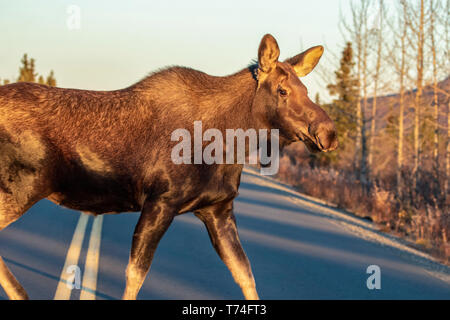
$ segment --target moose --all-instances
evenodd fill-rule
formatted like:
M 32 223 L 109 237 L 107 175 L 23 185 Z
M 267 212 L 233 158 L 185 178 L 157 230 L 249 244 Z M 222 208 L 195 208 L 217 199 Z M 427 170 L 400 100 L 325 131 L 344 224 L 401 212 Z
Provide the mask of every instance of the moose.
M 267 33 L 260 42 L 257 62 L 229 76 L 213 76 L 188 68 L 176 66 L 163 69 L 124 89 L 109 91 L 96 91 L 60 88 L 25 82 L 0 86 L 0 231 L 19 218 L 34 204 L 45 198 L 59 205 L 95 215 L 125 212 L 141 212 L 133 235 L 123 299 L 136 299 L 148 272 L 158 243 L 176 216 L 190 211 L 205 224 L 213 246 L 247 299 L 259 299 L 249 261 L 241 245 L 233 211 L 233 201 L 238 194 L 243 165 L 239 163 L 227 164 L 176 164 L 171 161 L 171 149 L 176 142 L 171 141 L 171 133 L 178 128 L 192 129 L 193 121 L 202 121 L 204 128 L 216 128 L 224 132 L 227 128 L 279 130 L 279 146 L 282 148 L 296 141 L 303 141 L 311 152 L 331 151 L 337 148 L 337 133 L 333 122 L 325 112 L 308 98 L 307 89 L 299 79 L 312 71 L 317 64 L 324 50 L 322 46 L 316 46 L 284 61 L 279 61 L 279 47 L 274 37 Z M 28 295 L 0 256 L 0 283 L 10 299 L 27 299 Z

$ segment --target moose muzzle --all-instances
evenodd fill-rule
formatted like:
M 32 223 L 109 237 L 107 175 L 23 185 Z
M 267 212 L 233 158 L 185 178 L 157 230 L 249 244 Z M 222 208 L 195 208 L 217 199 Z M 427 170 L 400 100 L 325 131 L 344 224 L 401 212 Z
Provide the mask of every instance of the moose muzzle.
M 310 127 L 311 131 L 309 133 L 311 137 L 313 137 L 316 147 L 321 151 L 327 152 L 335 150 L 338 146 L 337 133 L 334 124 L 332 120 L 321 122 L 315 127 L 317 128 Z

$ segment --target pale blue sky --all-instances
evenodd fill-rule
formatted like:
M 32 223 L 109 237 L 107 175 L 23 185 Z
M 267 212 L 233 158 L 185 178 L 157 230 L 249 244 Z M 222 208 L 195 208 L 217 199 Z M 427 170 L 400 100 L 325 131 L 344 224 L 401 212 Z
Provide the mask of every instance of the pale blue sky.
M 274 35 L 280 46 L 282 60 L 312 46 L 325 43 L 333 52 L 339 52 L 343 41 L 338 29 L 339 9 L 347 10 L 347 1 L 329 0 L 265 1 L 237 1 L 233 0 L 221 1 L 162 1 L 158 2 L 138 0 L 118 1 L 53 0 L 18 0 L 12 1 L 0 0 L 0 77 L 12 79 L 17 77 L 20 59 L 24 52 L 36 59 L 37 71 L 46 75 L 53 68 L 59 86 L 88 89 L 107 90 L 125 87 L 137 81 L 155 69 L 174 64 L 187 66 L 216 75 L 231 74 L 246 66 L 256 56 L 260 39 L 266 32 Z M 69 5 L 77 5 L 81 10 L 81 29 L 70 31 L 66 24 L 69 15 L 67 9 Z M 304 79 L 305 84 L 310 87 L 311 98 L 318 91 L 322 89 L 313 75 Z M 332 57 L 326 52 L 322 64 Z

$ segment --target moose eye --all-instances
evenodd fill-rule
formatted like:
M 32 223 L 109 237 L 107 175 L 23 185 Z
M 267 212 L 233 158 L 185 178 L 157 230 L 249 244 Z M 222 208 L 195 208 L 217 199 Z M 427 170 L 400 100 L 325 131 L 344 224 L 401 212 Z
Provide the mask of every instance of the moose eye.
M 278 87 L 277 92 L 278 90 L 278 94 L 282 97 L 288 96 L 287 95 L 287 91 L 280 87 Z

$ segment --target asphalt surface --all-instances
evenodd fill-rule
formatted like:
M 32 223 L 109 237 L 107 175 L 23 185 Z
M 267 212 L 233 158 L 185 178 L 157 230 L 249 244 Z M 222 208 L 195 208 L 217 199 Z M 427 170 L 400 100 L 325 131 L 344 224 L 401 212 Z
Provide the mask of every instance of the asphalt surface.
M 285 186 L 247 169 L 243 174 L 239 197 L 235 203 L 235 212 L 242 243 L 252 265 L 260 298 L 265 299 L 450 299 L 450 269 L 434 261 L 429 257 L 404 245 L 397 238 L 379 233 L 371 223 L 329 208 L 320 202 L 297 193 Z M 84 299 L 120 299 L 125 285 L 125 274 L 133 230 L 138 218 L 138 213 L 106 215 L 94 225 L 94 217 L 90 216 L 80 219 L 82 214 L 43 200 L 30 209 L 25 215 L 0 233 L 0 253 L 9 267 L 26 289 L 31 299 Z M 138 299 L 243 299 L 241 291 L 211 246 L 206 230 L 197 218 L 189 213 L 177 217 L 162 240 L 155 255 L 151 269 L 139 294 Z M 381 288 L 369 290 L 367 286 L 367 268 L 370 264 L 379 266 Z M 78 266 L 81 288 L 67 289 L 68 263 Z M 6 295 L 0 287 L 0 299 L 7 299 Z

